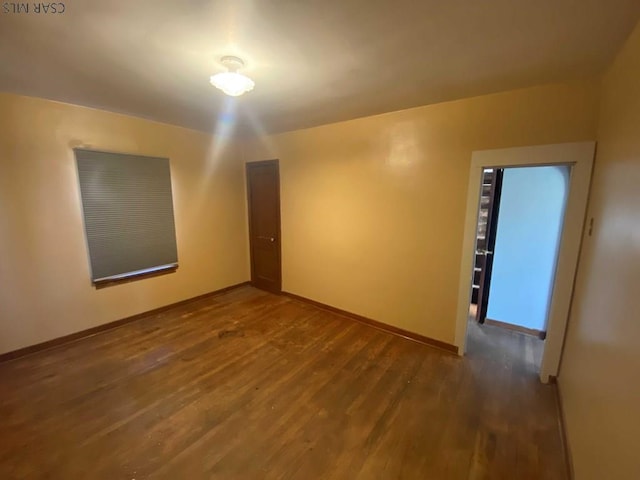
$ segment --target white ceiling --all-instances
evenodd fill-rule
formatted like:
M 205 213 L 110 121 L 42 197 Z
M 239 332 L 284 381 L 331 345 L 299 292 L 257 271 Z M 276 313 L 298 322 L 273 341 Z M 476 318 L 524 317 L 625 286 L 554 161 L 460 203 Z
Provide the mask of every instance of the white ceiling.
M 274 132 L 301 128 L 442 101 L 551 82 L 580 78 L 600 73 L 612 59 L 640 16 L 640 0 L 150 0 L 62 0 L 66 7 L 64 14 L 35 14 L 11 14 L 0 9 L 0 90 L 91 106 L 213 132 L 220 118 L 236 116 L 239 123 L 260 131 Z M 235 100 L 229 99 L 209 84 L 209 75 L 222 70 L 218 58 L 230 54 L 239 55 L 248 65 L 243 71 L 256 81 L 255 90 Z

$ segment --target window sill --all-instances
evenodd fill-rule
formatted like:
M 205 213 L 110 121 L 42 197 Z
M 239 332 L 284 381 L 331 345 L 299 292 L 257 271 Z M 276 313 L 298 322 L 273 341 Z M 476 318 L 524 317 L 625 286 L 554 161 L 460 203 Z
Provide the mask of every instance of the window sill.
M 123 284 L 145 279 L 168 274 L 175 273 L 179 266 L 176 264 L 157 269 L 146 271 L 136 272 L 119 277 L 110 278 L 95 280 L 93 282 L 94 289 L 100 289 Z

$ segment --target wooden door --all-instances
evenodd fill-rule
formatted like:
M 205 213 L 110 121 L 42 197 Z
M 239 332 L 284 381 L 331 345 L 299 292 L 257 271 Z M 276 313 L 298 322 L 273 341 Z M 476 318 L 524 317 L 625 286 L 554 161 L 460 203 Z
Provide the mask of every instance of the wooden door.
M 479 258 L 479 266 L 480 270 L 476 320 L 480 323 L 484 323 L 487 315 L 489 297 L 493 262 L 501 195 L 503 174 L 503 169 L 496 169 L 491 178 L 491 182 L 489 188 L 489 203 L 487 215 L 486 236 L 484 244 L 484 248 L 478 248 L 475 253 Z
M 281 292 L 281 268 L 279 170 L 278 160 L 268 160 L 270 161 L 251 162 L 246 164 L 250 245 L 251 265 L 251 282 L 256 287 L 276 293 Z

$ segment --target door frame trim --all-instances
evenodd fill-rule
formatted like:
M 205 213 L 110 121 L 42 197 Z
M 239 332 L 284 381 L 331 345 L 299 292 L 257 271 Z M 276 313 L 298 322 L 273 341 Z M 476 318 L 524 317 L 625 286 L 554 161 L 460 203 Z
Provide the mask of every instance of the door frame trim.
M 461 356 L 466 352 L 467 326 L 471 296 L 471 286 L 473 279 L 473 254 L 481 192 L 481 176 L 484 168 L 493 168 L 567 165 L 571 166 L 569 186 L 550 305 L 547 320 L 547 334 L 540 369 L 540 378 L 543 383 L 548 383 L 550 376 L 556 377 L 558 373 L 572 297 L 587 208 L 587 204 L 595 153 L 596 141 L 557 144 L 474 151 L 471 160 L 459 281 L 455 344 Z
M 280 268 L 279 289 L 275 293 L 282 293 L 282 266 L 281 223 L 281 207 L 280 184 L 280 174 L 279 159 L 264 160 L 245 162 L 245 184 L 247 208 L 246 206 L 247 215 L 250 264 L 250 270 L 251 284 L 255 286 L 254 271 L 254 257 L 252 245 L 252 221 L 251 203 L 249 183 L 249 169 L 266 165 L 275 165 L 277 169 L 277 192 L 278 214 L 277 248 L 278 256 L 278 261 Z

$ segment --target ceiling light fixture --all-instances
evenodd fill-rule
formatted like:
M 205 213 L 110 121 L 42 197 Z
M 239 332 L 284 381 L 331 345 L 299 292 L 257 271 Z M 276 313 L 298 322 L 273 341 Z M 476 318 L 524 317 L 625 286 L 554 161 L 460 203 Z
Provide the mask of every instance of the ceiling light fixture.
M 244 62 L 240 58 L 233 56 L 225 56 L 221 58 L 221 63 L 227 68 L 226 72 L 216 74 L 210 77 L 210 81 L 212 85 L 221 90 L 226 94 L 232 96 L 239 96 L 253 89 L 255 85 L 254 81 L 237 71 L 244 66 Z

